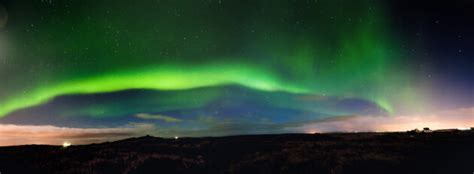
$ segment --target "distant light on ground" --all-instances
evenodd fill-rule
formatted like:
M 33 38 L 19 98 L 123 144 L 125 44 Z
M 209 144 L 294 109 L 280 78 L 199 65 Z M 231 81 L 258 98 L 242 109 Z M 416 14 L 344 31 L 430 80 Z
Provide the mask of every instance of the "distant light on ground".
M 470 130 L 470 128 L 468 127 L 459 127 L 456 129 L 461 130 Z
M 174 139 L 176 139 L 176 140 L 180 138 L 177 136 L 175 136 Z
M 308 134 L 312 134 L 321 133 L 315 130 L 309 130 L 305 132 Z
M 66 141 L 67 142 L 64 142 L 62 146 L 65 148 L 69 147 L 70 145 L 71 147 L 71 143 Z

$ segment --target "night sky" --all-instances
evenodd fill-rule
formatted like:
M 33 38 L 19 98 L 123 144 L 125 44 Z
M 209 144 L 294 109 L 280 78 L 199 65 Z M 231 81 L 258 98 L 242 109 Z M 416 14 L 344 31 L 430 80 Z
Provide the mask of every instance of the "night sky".
M 0 10 L 0 145 L 23 144 L 57 144 L 67 140 L 76 143 L 89 143 L 147 134 L 166 137 L 179 136 L 214 136 L 246 134 L 353 131 L 403 131 L 416 128 L 465 128 L 474 126 L 474 0 L 459 0 L 438 2 L 399 0 L 388 1 L 374 0 L 351 1 L 347 0 L 200 0 L 146 0 L 142 1 L 122 0 L 1 0 Z

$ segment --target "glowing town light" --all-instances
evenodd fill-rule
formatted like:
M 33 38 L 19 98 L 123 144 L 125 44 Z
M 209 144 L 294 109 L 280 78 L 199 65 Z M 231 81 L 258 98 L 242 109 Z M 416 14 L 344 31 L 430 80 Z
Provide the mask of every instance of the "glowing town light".
M 69 147 L 70 145 L 71 147 L 71 143 L 66 141 L 67 142 L 65 142 L 61 145 L 65 148 Z
M 466 127 L 459 127 L 456 129 L 461 130 L 465 130 L 463 131 L 467 130 L 470 130 L 472 128 Z

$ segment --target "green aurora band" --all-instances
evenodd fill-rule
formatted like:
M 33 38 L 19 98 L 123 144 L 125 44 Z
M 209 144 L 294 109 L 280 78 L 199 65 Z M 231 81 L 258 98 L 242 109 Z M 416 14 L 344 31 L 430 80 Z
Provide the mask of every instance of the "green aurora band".
M 411 99 L 422 94 L 415 89 L 407 87 L 410 82 L 409 72 L 404 70 L 396 47 L 397 41 L 392 36 L 383 5 L 379 1 L 345 2 L 343 6 L 338 2 L 326 1 L 309 9 L 300 10 L 301 4 L 291 4 L 288 0 L 265 5 L 264 1 L 248 2 L 226 1 L 222 4 L 212 1 L 208 4 L 195 1 L 184 3 L 169 1 L 156 4 L 146 0 L 137 7 L 126 5 L 126 1 L 119 1 L 113 6 L 105 2 L 83 1 L 69 2 L 58 2 L 54 5 L 38 2 L 26 7 L 14 3 L 11 7 L 16 13 L 10 14 L 12 21 L 18 20 L 10 26 L 6 39 L 11 47 L 3 54 L 14 63 L 12 67 L 0 67 L 0 79 L 7 79 L 9 83 L 0 89 L 0 118 L 20 109 L 42 104 L 60 95 L 113 92 L 130 89 L 180 90 L 202 87 L 235 84 L 258 90 L 362 98 L 374 102 L 389 113 L 397 112 L 399 103 L 410 105 Z M 32 10 L 44 15 L 34 17 L 20 15 L 22 10 Z M 16 79 L 9 79 L 9 74 L 18 74 Z M 72 13 L 60 8 L 67 5 Z M 48 68 L 38 67 L 46 62 Z M 165 7 L 175 7 L 166 11 Z M 295 15 L 287 17 L 287 12 Z M 60 26 L 56 21 L 64 21 Z M 31 50 L 26 52 L 17 50 Z

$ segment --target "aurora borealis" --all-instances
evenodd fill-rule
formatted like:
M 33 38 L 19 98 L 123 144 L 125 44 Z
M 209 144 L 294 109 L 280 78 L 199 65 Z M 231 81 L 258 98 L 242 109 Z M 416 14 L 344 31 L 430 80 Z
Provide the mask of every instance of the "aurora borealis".
M 472 22 L 459 20 L 473 14 L 458 7 L 474 7 L 471 1 L 457 1 L 444 12 L 429 11 L 420 15 L 417 3 L 366 0 L 362 1 L 309 1 L 305 0 L 259 1 L 213 0 L 182 1 L 148 0 L 139 2 L 123 0 L 111 2 L 92 0 L 50 0 L 26 1 L 2 1 L 0 24 L 0 125 L 51 126 L 77 129 L 108 130 L 141 128 L 136 134 L 152 134 L 158 136 L 202 136 L 267 133 L 304 132 L 318 129 L 318 123 L 347 118 L 351 116 L 388 119 L 413 115 L 434 115 L 438 118 L 447 119 L 437 114 L 449 111 L 463 111 L 455 119 L 464 121 L 463 125 L 452 124 L 457 127 L 472 126 L 474 113 L 468 108 L 474 107 L 471 52 L 473 45 Z M 375 131 L 385 130 L 367 126 L 352 129 Z M 352 131 L 335 126 L 321 131 Z M 455 18 L 456 26 L 451 25 Z

